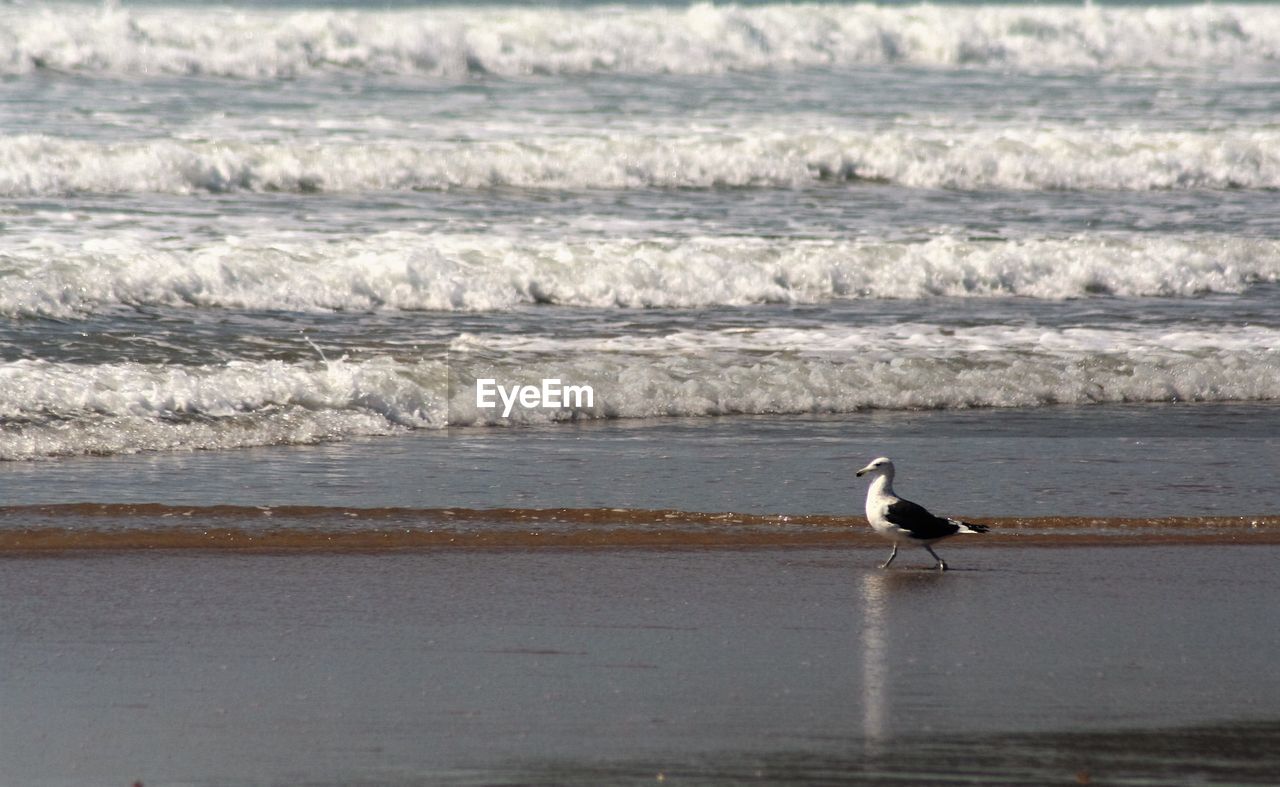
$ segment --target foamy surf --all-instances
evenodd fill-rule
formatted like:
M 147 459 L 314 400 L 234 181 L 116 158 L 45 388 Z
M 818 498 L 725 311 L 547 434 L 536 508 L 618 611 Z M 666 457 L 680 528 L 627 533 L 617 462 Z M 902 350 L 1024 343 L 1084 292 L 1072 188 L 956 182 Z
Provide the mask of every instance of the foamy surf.
M 124 308 L 149 307 L 315 312 L 410 311 L 501 312 L 535 304 L 596 308 L 688 308 L 778 303 L 807 304 L 849 299 L 980 298 L 1019 297 L 1053 300 L 1098 296 L 1179 298 L 1214 293 L 1239 293 L 1256 284 L 1280 281 L 1280 240 L 1207 236 L 1092 235 L 1061 239 L 975 240 L 943 235 L 924 242 L 844 241 L 751 238 L 629 239 L 570 238 L 546 241 L 474 234 L 388 232 L 364 237 L 317 239 L 280 234 L 256 238 L 229 238 L 187 248 L 129 233 L 77 243 L 53 237 L 0 245 L 0 315 L 66 318 Z
M 0 8 L 0 69 L 12 94 L 0 145 L 0 359 L 0 454 L 10 459 L 303 443 L 466 425 L 554 424 L 565 420 L 1132 402 L 1277 400 L 1273 291 L 1280 280 L 1273 202 L 1280 185 L 1280 141 L 1270 97 L 1280 12 L 1264 6 L 1099 7 L 814 5 L 501 7 L 319 8 L 295 2 L 229 9 L 184 5 L 11 4 Z M 532 385 L 534 374 L 596 389 L 592 405 L 495 416 L 466 403 L 475 377 Z M 299 330 L 326 347 L 327 362 L 302 344 Z
M 945 327 L 904 323 L 893 325 L 676 331 L 661 335 L 579 339 L 542 336 L 464 335 L 441 349 L 440 358 L 396 360 L 385 356 L 299 363 L 272 361 L 193 366 L 61 363 L 22 361 L 0 364 L 0 459 L 24 460 L 55 456 L 123 454 L 142 451 L 302 444 L 449 426 L 546 424 L 584 419 L 638 418 L 1036 406 L 1107 402 L 1280 401 L 1280 330 L 1248 327 L 1210 331 L 1137 328 Z M 590 405 L 551 408 L 519 407 L 509 414 L 476 406 L 475 381 L 482 376 L 531 386 L 548 377 L 595 388 Z
M 0 196 L 23 197 L 87 194 L 159 193 L 180 195 L 229 192 L 313 194 L 495 188 L 586 190 L 754 188 L 796 188 L 828 181 L 889 183 L 914 188 L 973 190 L 1073 190 L 1280 189 L 1280 132 L 1273 128 L 1236 128 L 1217 130 L 1043 127 L 850 129 L 834 127 L 800 131 L 790 127 L 750 126 L 647 135 L 631 132 L 586 136 L 525 136 L 508 140 L 266 142 L 232 138 L 207 141 L 172 139 L 103 143 L 41 135 L 17 135 L 0 139 Z
M 0 458 L 9 460 L 59 456 L 124 454 L 161 450 L 213 450 L 256 446 L 307 444 L 445 425 L 445 376 L 440 363 L 399 364 L 377 359 L 358 364 L 339 361 L 310 365 L 275 362 L 233 362 L 216 366 L 191 367 L 131 363 L 94 365 L 22 361 L 0 364 Z
M 438 76 L 705 73 L 793 68 L 901 64 L 935 67 L 989 67 L 1020 70 L 1187 68 L 1272 64 L 1280 55 L 1280 11 L 1267 5 L 1213 5 L 1160 8 L 1115 8 L 1092 6 L 1028 6 L 772 4 L 741 6 L 698 3 L 685 8 L 594 6 L 583 8 L 430 8 L 406 10 L 334 10 L 154 8 L 88 7 L 58 2 L 34 11 L 22 4 L 0 8 L 0 73 L 21 74 L 41 70 L 120 75 L 192 75 L 261 79 L 304 77 L 337 71 Z

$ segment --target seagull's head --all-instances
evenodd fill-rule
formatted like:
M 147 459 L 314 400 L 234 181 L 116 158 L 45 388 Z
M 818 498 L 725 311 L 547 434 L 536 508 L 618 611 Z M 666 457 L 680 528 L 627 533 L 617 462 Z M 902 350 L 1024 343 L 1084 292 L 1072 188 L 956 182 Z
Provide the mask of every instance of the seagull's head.
M 874 459 L 866 466 L 856 472 L 856 476 L 860 477 L 867 474 L 880 474 L 892 478 L 894 473 L 894 466 L 892 461 L 886 457 L 879 457 Z

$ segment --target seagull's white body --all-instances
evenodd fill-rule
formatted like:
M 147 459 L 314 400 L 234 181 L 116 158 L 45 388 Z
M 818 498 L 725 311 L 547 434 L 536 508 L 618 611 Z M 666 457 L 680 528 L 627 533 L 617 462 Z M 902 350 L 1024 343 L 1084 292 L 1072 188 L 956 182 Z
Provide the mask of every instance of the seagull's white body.
M 913 538 L 910 531 L 889 521 L 887 515 L 889 507 L 903 499 L 896 496 L 892 488 L 892 468 L 889 473 L 878 473 L 869 486 L 865 506 L 867 520 L 876 533 L 897 543 L 905 543 L 922 540 Z M 930 539 L 930 543 L 938 539 Z
M 865 511 L 868 522 L 876 533 L 894 542 L 893 551 L 881 568 L 887 568 L 896 556 L 898 544 L 909 543 L 919 544 L 937 560 L 936 567 L 944 571 L 947 564 L 932 551 L 931 544 L 959 533 L 982 533 L 988 531 L 986 526 L 966 523 L 955 519 L 936 517 L 920 506 L 897 496 L 892 487 L 895 470 L 893 463 L 886 457 L 879 457 L 857 472 L 858 477 L 867 474 L 873 475 L 866 499 Z

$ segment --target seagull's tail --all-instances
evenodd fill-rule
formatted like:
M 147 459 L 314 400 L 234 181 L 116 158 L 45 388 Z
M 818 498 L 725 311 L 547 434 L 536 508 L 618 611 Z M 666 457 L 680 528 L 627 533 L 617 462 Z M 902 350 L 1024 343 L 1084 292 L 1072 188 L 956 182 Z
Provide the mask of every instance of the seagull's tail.
M 953 519 L 948 520 L 958 526 L 958 533 L 970 533 L 979 534 L 988 532 L 990 528 L 986 525 L 963 522 L 963 521 Z

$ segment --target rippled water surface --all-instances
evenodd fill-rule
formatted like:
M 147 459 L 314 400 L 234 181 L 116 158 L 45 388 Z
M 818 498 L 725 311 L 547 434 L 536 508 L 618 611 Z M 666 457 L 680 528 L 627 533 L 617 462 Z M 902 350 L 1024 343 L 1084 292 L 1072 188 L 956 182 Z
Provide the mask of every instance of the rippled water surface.
M 224 10 L 177 2 L 109 5 L 13 3 L 0 11 L 0 460 L 310 444 L 479 424 L 998 407 L 1024 409 L 1093 403 L 1273 402 L 1280 398 L 1277 90 L 1280 13 L 1273 4 L 1124 6 L 837 4 L 483 6 L 251 3 Z M 494 414 L 469 403 L 473 379 L 488 375 L 521 382 L 554 375 L 598 390 L 591 406 Z

